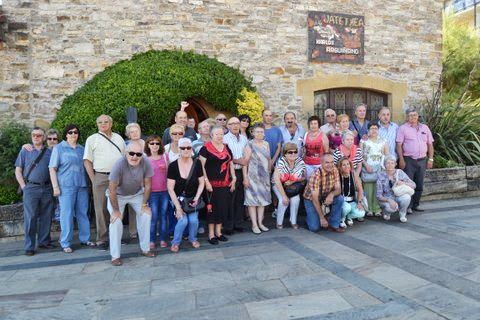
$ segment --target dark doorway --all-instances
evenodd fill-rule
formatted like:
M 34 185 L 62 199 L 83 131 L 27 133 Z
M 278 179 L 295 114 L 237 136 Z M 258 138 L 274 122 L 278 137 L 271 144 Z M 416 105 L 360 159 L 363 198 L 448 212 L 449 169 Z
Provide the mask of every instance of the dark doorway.
M 198 124 L 209 117 L 209 113 L 208 110 L 213 110 L 213 108 L 210 103 L 209 103 L 204 99 L 200 97 L 190 97 L 185 100 L 190 104 L 185 110 L 187 114 L 188 118 L 192 118 L 195 119 L 195 131 L 198 131 Z M 174 114 L 169 124 L 173 124 L 175 115 Z

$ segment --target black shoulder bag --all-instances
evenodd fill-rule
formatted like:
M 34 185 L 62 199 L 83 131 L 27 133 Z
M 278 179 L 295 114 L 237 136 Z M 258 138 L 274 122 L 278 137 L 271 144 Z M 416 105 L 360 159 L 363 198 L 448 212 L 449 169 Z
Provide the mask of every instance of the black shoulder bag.
M 118 151 L 119 151 L 122 156 L 123 154 L 120 148 L 112 141 L 107 137 L 105 135 L 98 133 L 99 135 L 103 137 L 113 145 L 115 146 Z
M 192 177 L 195 170 L 198 159 L 198 158 L 193 161 L 192 167 L 186 180 L 184 189 L 182 193 L 182 195 L 177 198 L 179 201 L 181 205 L 182 209 L 185 213 L 191 213 L 202 209 L 205 207 L 205 203 L 202 197 L 199 198 L 195 207 L 190 205 L 194 198 L 195 197 L 186 197 L 186 189 Z
M 47 147 L 44 147 L 41 152 L 34 161 L 34 162 L 27 173 L 27 174 L 24 178 L 24 182 L 27 183 L 30 175 L 34 168 L 36 168 L 38 164 L 41 160 L 47 149 Z M 17 190 L 17 194 L 20 195 L 24 194 L 23 193 L 23 190 L 20 185 Z

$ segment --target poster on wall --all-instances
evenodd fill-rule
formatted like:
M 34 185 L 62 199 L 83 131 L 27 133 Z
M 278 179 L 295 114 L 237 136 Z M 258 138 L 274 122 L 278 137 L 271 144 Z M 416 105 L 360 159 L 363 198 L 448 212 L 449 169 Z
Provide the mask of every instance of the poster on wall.
M 308 26 L 308 53 L 309 61 L 345 63 L 360 64 L 364 64 L 364 16 L 314 11 L 309 11 L 307 20 Z

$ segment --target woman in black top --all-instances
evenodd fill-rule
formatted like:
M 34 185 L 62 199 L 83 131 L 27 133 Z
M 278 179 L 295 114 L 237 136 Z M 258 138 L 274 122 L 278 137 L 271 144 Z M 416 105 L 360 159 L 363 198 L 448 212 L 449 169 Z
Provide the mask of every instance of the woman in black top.
M 189 226 L 189 234 L 188 238 L 194 248 L 201 247 L 197 239 L 198 223 L 198 212 L 196 211 L 186 214 L 183 210 L 179 199 L 191 197 L 195 198 L 188 204 L 192 207 L 196 207 L 199 198 L 200 198 L 204 188 L 204 181 L 202 168 L 200 162 L 192 160 L 192 146 L 190 138 L 181 138 L 178 143 L 180 155 L 179 159 L 171 163 L 168 168 L 167 179 L 167 189 L 175 208 L 175 216 L 178 220 L 174 231 L 174 236 L 171 247 L 171 252 L 178 252 L 184 229 Z M 188 179 L 191 170 L 193 170 L 190 179 Z
M 207 220 L 209 228 L 209 244 L 216 245 L 220 241 L 226 241 L 229 239 L 222 234 L 222 225 L 229 211 L 232 197 L 231 193 L 234 191 L 236 179 L 233 163 L 232 153 L 226 144 L 223 143 L 223 127 L 216 125 L 211 129 L 210 133 L 212 140 L 206 143 L 199 152 L 199 158 L 203 167 L 205 178 L 205 187 L 207 191 L 207 196 L 209 204 L 207 206 Z

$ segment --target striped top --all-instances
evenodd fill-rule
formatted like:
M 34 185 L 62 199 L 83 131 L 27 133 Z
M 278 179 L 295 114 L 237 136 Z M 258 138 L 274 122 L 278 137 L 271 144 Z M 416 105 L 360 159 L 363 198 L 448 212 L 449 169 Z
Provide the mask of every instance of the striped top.
M 244 149 L 248 142 L 248 139 L 243 135 L 239 134 L 238 138 L 232 133 L 229 131 L 228 133 L 224 135 L 223 142 L 228 145 L 232 153 L 233 159 L 233 160 L 237 160 L 242 158 L 244 154 Z M 242 166 L 238 164 L 234 164 L 235 169 L 240 169 L 243 167 Z
M 336 166 L 338 162 L 342 158 L 346 157 L 350 159 L 352 161 L 353 165 L 353 169 L 357 168 L 358 164 L 362 163 L 363 159 L 363 155 L 362 150 L 361 148 L 355 145 L 352 145 L 352 146 L 349 153 L 344 146 L 342 144 L 333 152 L 334 162 Z
M 277 163 L 275 167 L 280 173 L 280 179 L 283 183 L 288 180 L 297 181 L 304 176 L 306 169 L 304 161 L 299 157 L 296 158 L 293 169 L 292 167 L 291 169 L 284 155 L 282 156 Z M 274 179 L 274 175 L 272 175 L 271 182 L 273 186 L 275 183 Z

